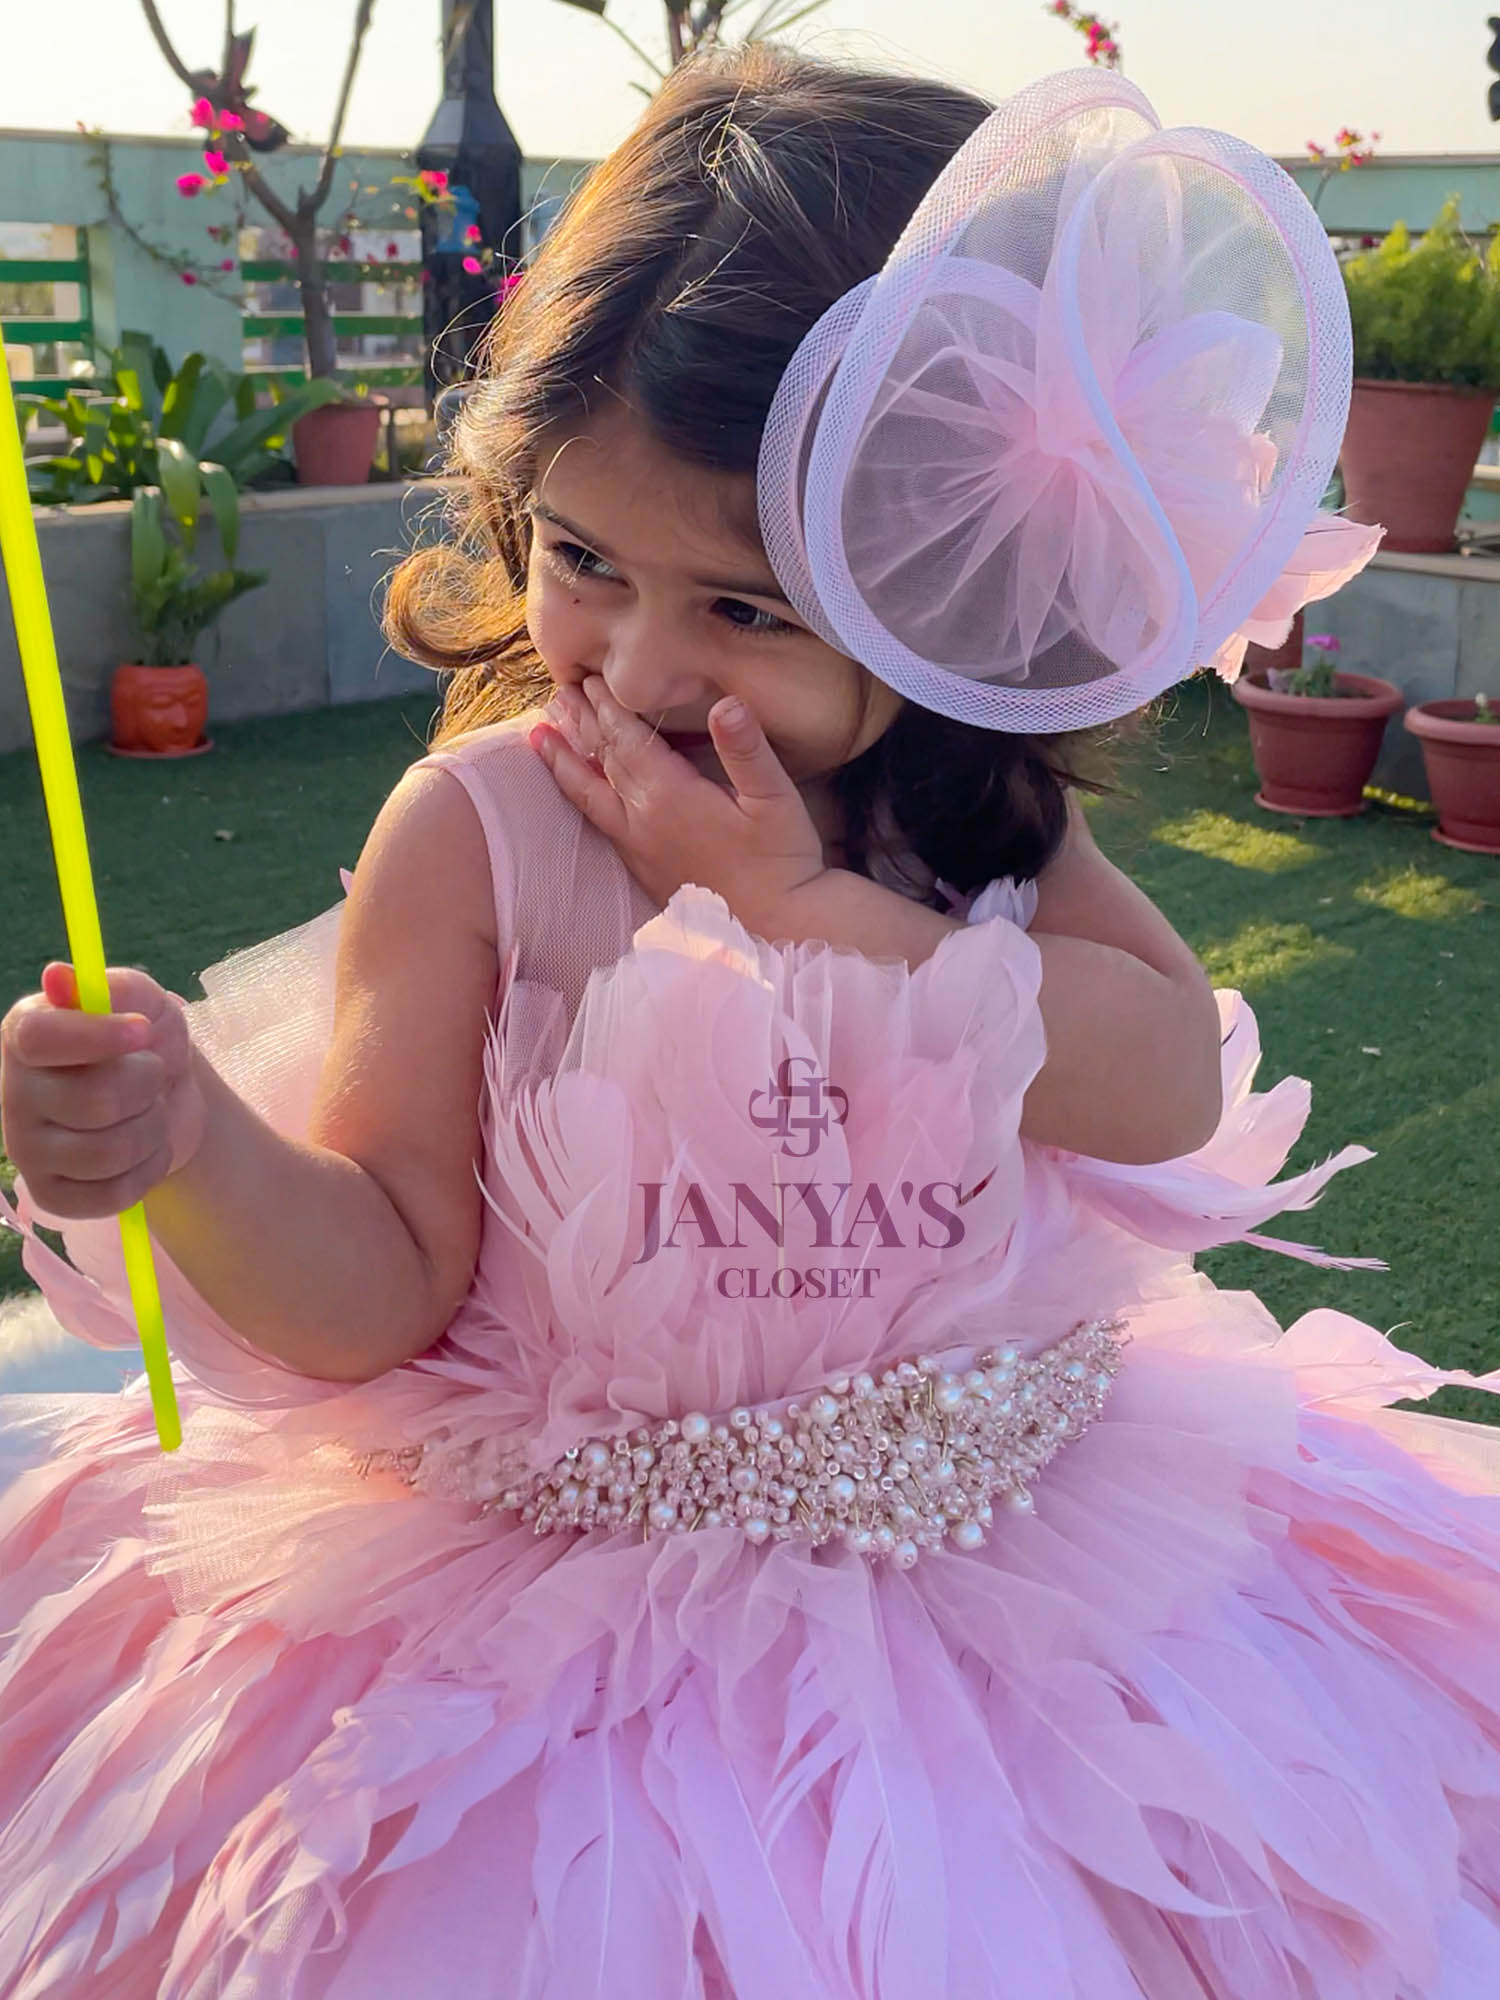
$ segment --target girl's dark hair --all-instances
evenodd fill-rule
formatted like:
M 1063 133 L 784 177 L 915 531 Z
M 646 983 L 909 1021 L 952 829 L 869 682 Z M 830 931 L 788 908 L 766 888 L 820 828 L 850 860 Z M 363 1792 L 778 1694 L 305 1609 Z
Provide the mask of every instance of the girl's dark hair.
M 453 538 L 413 553 L 394 573 L 385 608 L 385 634 L 400 652 L 451 675 L 435 740 L 441 743 L 547 700 L 553 687 L 525 628 L 524 603 L 531 525 L 522 505 L 533 486 L 542 439 L 552 425 L 580 422 L 621 396 L 667 449 L 699 467 L 747 477 L 744 527 L 753 535 L 753 490 L 762 430 L 778 383 L 802 338 L 832 303 L 879 268 L 935 177 L 993 107 L 975 94 L 928 79 L 847 68 L 758 43 L 698 53 L 670 74 L 630 137 L 586 177 L 495 322 L 482 373 L 453 432 Z M 868 874 L 872 848 L 898 859 L 908 847 L 928 870 L 965 893 L 1001 875 L 1034 877 L 1062 842 L 1068 784 L 1102 792 L 1099 731 L 1067 738 L 1008 735 L 949 720 L 907 701 L 883 735 L 829 778 L 841 815 L 846 867 Z M 940 902 L 926 881 L 913 892 Z

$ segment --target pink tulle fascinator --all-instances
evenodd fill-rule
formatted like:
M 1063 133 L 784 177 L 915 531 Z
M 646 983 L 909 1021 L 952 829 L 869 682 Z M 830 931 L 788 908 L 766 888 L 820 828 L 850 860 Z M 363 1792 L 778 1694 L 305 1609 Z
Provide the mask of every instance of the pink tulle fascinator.
M 974 725 L 1044 733 L 1106 722 L 1130 711 L 1203 666 L 1235 678 L 1248 640 L 1279 643 L 1300 605 L 1333 592 L 1371 558 L 1382 532 L 1318 510 L 1342 441 L 1352 378 L 1351 332 L 1342 279 L 1326 235 L 1301 191 L 1268 157 L 1229 135 L 1199 128 L 1163 129 L 1144 96 L 1114 72 L 1078 69 L 1043 80 L 997 108 L 944 169 L 878 273 L 838 301 L 803 340 L 783 377 L 766 424 L 758 470 L 759 517 L 767 554 L 792 604 L 816 633 L 916 703 Z

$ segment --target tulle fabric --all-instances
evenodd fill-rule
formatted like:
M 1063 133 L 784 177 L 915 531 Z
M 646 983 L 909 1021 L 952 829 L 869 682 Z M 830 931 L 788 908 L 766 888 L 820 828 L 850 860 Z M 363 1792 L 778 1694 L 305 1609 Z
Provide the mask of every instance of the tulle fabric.
M 1330 593 L 1370 561 L 1383 531 L 1319 511 L 1344 432 L 1352 367 L 1347 299 L 1328 237 L 1295 184 L 1263 154 L 1222 132 L 1161 126 L 1147 98 L 1115 72 L 1074 70 L 1041 80 L 998 106 L 943 169 L 878 272 L 836 301 L 800 343 L 768 413 L 758 464 L 758 514 L 766 552 L 798 613 L 823 637 L 919 704 L 982 728 L 1050 732 L 1104 723 L 1137 708 L 1201 666 L 1235 678 L 1250 640 L 1277 644 L 1300 606 Z
M 1273 1188 L 1307 1108 L 1302 1086 L 1256 1094 L 1254 1020 L 1224 995 L 1226 1112 L 1219 1135 L 1191 1162 L 1113 1169 L 1017 1140 L 1020 1100 L 1042 1057 L 1036 946 L 1004 916 L 971 922 L 919 969 L 751 938 L 705 890 L 685 889 L 587 989 L 553 1075 L 506 1057 L 523 988 L 510 986 L 487 1064 L 486 1246 L 470 1299 L 432 1352 L 366 1386 L 316 1385 L 259 1361 L 180 1288 L 171 1308 L 185 1444 L 160 1455 L 141 1382 L 118 1397 L 15 1400 L 3 1433 L 39 1455 L 0 1495 L 0 1589 L 10 1641 L 0 1686 L 0 1990 L 11 2000 L 410 2000 L 411 1995 L 1020 2000 L 1482 2000 L 1500 1971 L 1500 1439 L 1386 1406 L 1469 1375 L 1432 1369 L 1338 1311 L 1312 1312 L 1283 1334 L 1252 1294 L 1215 1291 L 1184 1255 L 1309 1201 L 1353 1152 Z M 772 1393 L 979 1331 L 1041 1346 L 1095 1311 L 1126 1309 L 1133 1340 L 1103 1418 L 1046 1470 L 1033 1519 L 1006 1518 L 977 1553 L 926 1554 L 909 1573 L 799 1543 L 754 1550 L 731 1528 L 663 1539 L 547 1537 L 359 1468 L 363 1450 L 420 1436 L 502 1437 L 543 1461 L 581 1433 Z M 680 1176 L 707 1191 L 790 1173 L 754 1095 L 788 1052 L 846 1088 L 849 1115 L 820 1138 L 817 1173 L 864 1188 L 950 1179 L 966 1194 L 960 1243 L 880 1242 L 874 1301 L 733 1305 L 715 1286 L 728 1252 L 647 1258 L 623 1188 Z M 267 947 L 256 977 L 288 1043 L 256 1085 L 254 1005 L 237 1019 L 242 1084 L 295 1121 L 334 919 Z M 106 1230 L 68 1229 L 90 1270 L 69 1276 L 36 1239 L 27 1252 L 60 1315 L 90 1338 L 124 1337 Z

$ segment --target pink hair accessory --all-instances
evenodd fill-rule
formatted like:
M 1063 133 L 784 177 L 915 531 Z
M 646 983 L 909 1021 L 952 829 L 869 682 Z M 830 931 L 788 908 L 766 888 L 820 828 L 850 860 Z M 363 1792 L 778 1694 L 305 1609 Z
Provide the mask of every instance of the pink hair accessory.
M 1302 604 L 1330 594 L 1368 562 L 1383 532 L 1319 511 L 1347 418 L 1353 359 L 1342 279 L 1325 233 L 1297 186 L 1266 156 L 1228 135 L 1192 127 L 1164 132 L 1146 98 L 1116 74 L 1084 69 L 1045 79 L 998 108 L 947 165 L 878 274 L 840 299 L 800 344 L 767 419 L 757 478 L 765 550 L 791 602 L 817 633 L 918 704 L 981 727 L 1045 733 L 1111 721 L 1206 665 L 1234 679 L 1250 639 L 1277 644 Z

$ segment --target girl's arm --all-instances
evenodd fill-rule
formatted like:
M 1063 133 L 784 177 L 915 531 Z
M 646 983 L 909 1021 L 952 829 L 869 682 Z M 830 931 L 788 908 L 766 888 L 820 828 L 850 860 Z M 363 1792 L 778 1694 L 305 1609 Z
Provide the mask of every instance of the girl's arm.
M 1069 794 L 1069 829 L 1061 850 L 1038 879 L 1038 906 L 1030 932 L 1042 958 L 1040 1007 L 1049 1053 L 1025 1100 L 1020 1131 L 1030 1139 L 1105 1160 L 1144 1165 L 1178 1157 L 1204 1144 L 1216 1128 L 1222 1111 L 1218 1012 L 1210 982 L 1190 950 L 1146 896 L 1099 852 L 1075 795 Z M 964 925 L 851 872 L 832 870 L 808 885 L 784 934 L 796 940 L 818 938 L 874 956 L 900 957 L 913 967 L 932 955 L 944 938 Z
M 423 1351 L 440 1335 L 469 1286 L 478 1243 L 481 1199 L 474 1177 L 485 1028 L 498 973 L 485 838 L 470 804 L 450 776 L 430 768 L 409 773 L 383 807 L 354 877 L 341 929 L 333 1036 L 306 1142 L 280 1136 L 198 1057 L 208 1115 L 203 1140 L 188 1165 L 159 1184 L 145 1200 L 153 1233 L 201 1296 L 249 1343 L 303 1373 L 329 1380 L 364 1381 Z

